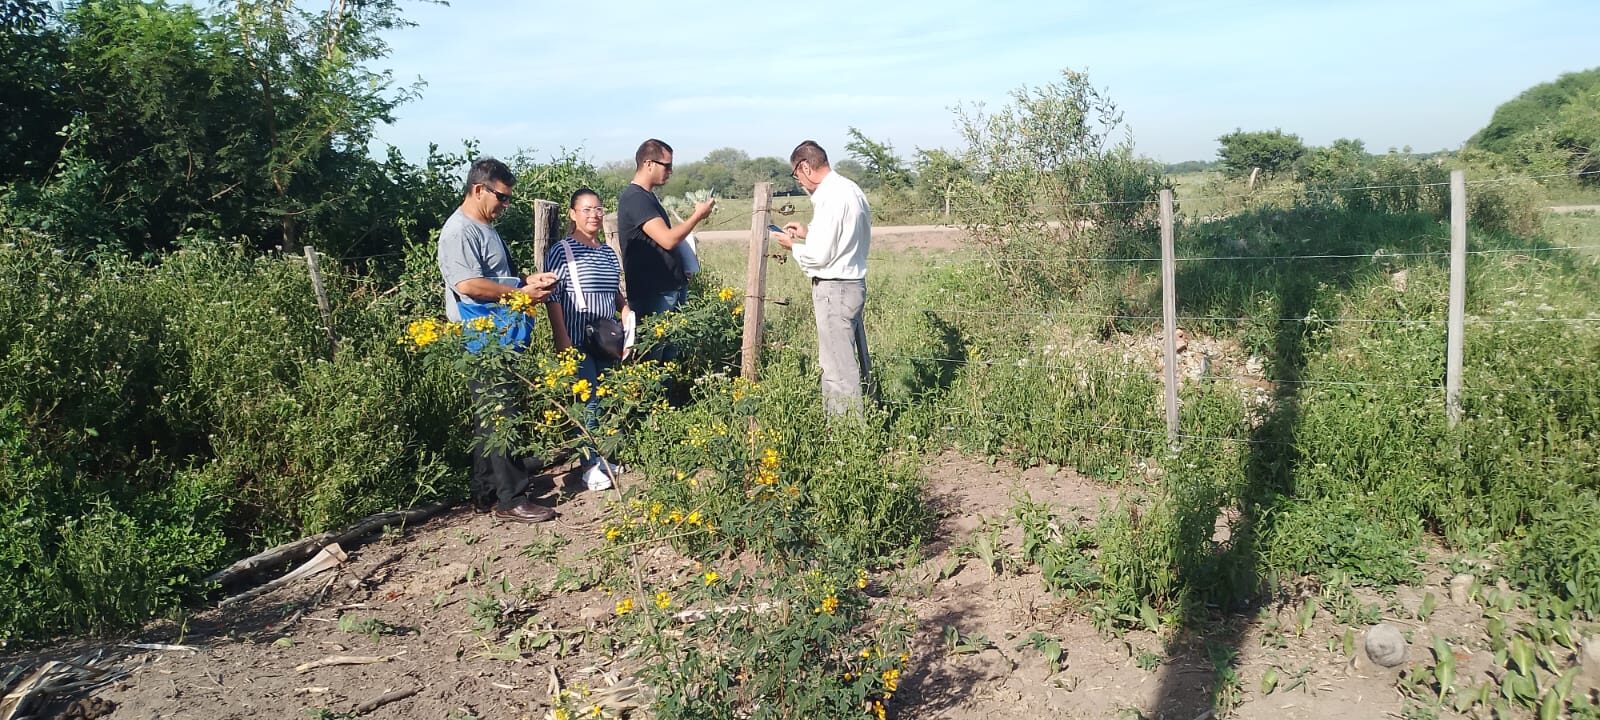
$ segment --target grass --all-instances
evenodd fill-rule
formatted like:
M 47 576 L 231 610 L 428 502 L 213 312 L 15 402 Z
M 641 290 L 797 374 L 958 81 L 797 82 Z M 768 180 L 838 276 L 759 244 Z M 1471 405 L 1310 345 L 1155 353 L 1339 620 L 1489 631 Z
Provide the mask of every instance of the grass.
M 1549 205 L 1600 205 L 1600 185 L 1581 185 L 1574 183 L 1563 183 L 1547 186 L 1546 191 Z
M 1155 267 L 1135 264 L 1089 274 L 1086 286 L 1027 301 L 1007 293 L 979 249 L 871 254 L 866 325 L 886 408 L 843 430 L 820 415 L 809 283 L 792 263 L 769 262 L 769 325 L 759 388 L 716 374 L 693 382 L 693 403 L 649 412 L 619 458 L 650 478 L 607 519 L 613 554 L 594 561 L 594 580 L 619 593 L 617 645 L 637 644 L 662 660 L 658 683 L 685 688 L 781 654 L 788 664 L 752 679 L 750 688 L 809 687 L 794 699 L 815 715 L 887 700 L 903 664 L 872 656 L 904 645 L 906 627 L 863 594 L 865 572 L 913 559 L 928 522 L 916 466 L 921 453 L 952 447 L 979 455 L 1075 467 L 1109 488 L 1099 522 L 1055 532 L 1048 507 L 1021 507 L 1025 561 L 1040 565 L 1051 588 L 1105 628 L 1211 627 L 1217 614 L 1302 575 L 1319 579 L 1325 609 L 1348 623 L 1373 619 L 1352 589 L 1413 583 L 1425 543 L 1487 560 L 1536 601 L 1560 607 L 1550 621 L 1600 613 L 1593 514 L 1600 511 L 1600 380 L 1592 371 L 1600 340 L 1597 255 L 1548 248 L 1600 244 L 1600 217 L 1550 217 L 1536 238 L 1473 231 L 1473 249 L 1510 251 L 1473 256 L 1469 262 L 1464 421 L 1454 428 L 1444 418 L 1442 390 L 1447 263 L 1429 253 L 1447 244 L 1447 230 L 1435 217 L 1315 208 L 1265 209 L 1179 228 L 1178 309 L 1200 348 L 1221 348 L 1210 377 L 1184 381 L 1180 447 L 1167 448 L 1154 350 L 1160 294 Z M 335 363 L 240 355 L 225 321 L 128 316 L 123 323 L 190 339 L 169 375 L 204 374 L 203 390 L 236 402 L 212 409 L 238 461 L 262 457 L 287 466 L 350 468 L 350 493 L 367 474 L 344 442 L 282 447 L 244 445 L 265 426 L 252 420 L 266 388 L 285 398 L 266 406 L 295 427 L 366 428 L 360 406 L 318 409 L 325 396 L 398 397 L 419 405 L 442 390 L 405 381 L 433 371 L 393 348 L 403 311 L 360 314 L 377 300 L 338 286 L 341 327 L 372 331 Z M 169 293 L 212 275 L 261 280 L 262 296 L 209 307 L 279 338 L 288 328 L 313 348 L 321 325 L 304 299 L 304 276 L 293 264 L 195 252 L 142 279 Z M 139 355 L 146 345 L 75 344 L 92 326 L 146 296 L 109 275 L 70 288 L 90 310 L 83 316 L 48 307 L 65 326 L 14 347 L 74 358 L 84 378 L 121 364 L 177 361 Z M 52 569 L 104 584 L 113 574 L 87 572 L 150 544 L 136 520 L 106 512 L 96 525 L 63 526 Z M 767 596 L 804 608 L 803 622 L 782 626 L 705 625 L 689 637 L 661 637 L 650 625 L 690 599 L 736 604 Z M 622 548 L 667 543 L 711 572 L 635 588 Z M 173 509 L 155 528 L 180 541 L 188 513 L 231 487 L 221 465 L 153 495 Z M 43 552 L 42 523 L 14 508 L 0 514 L 12 568 Z M 384 456 L 410 468 L 385 486 L 392 497 L 437 475 L 428 436 Z M 57 283 L 79 282 L 42 248 L 19 245 L 1 265 Z M 223 556 L 221 526 L 205 525 L 206 557 L 158 557 L 142 573 L 182 576 Z M 744 276 L 747 249 L 738 243 L 708 243 L 702 256 L 706 273 L 734 283 Z M 0 409 L 0 452 L 26 458 L 30 417 L 14 404 Z M 9 463 L 3 489 L 17 494 L 46 481 L 49 467 Z M 306 511 L 281 499 L 291 490 L 252 476 L 252 506 Z M 1230 653 L 1214 653 L 1221 707 L 1239 699 Z M 396 293 L 433 313 L 433 292 L 420 269 Z M 707 695 L 703 705 L 662 708 L 664 717 L 699 717 L 740 702 Z M 110 625 L 162 607 L 116 607 L 86 622 Z M 18 605 L 55 600 L 33 579 L 11 596 Z M 272 377 L 239 378 L 241 356 L 301 384 Z M 45 317 L 29 295 L 0 296 L 26 318 Z M 728 558 L 746 553 L 763 563 L 735 581 Z M 719 334 L 734 335 L 730 299 L 714 307 Z M 536 539 L 524 554 L 542 563 L 558 548 Z M 312 484 L 321 506 L 336 506 L 340 490 Z M 178 424 L 209 395 L 159 416 Z M 1244 383 L 1227 376 L 1246 373 L 1248 357 L 1259 360 L 1259 377 Z M 90 593 L 125 596 L 122 586 L 89 584 Z M 978 648 L 985 642 L 956 633 L 950 647 Z M 383 416 L 435 418 L 407 405 Z M 1229 518 L 1229 539 L 1212 540 L 1218 518 Z M 71 436 L 73 451 L 96 447 L 86 433 Z M 349 632 L 382 634 L 352 617 Z M 279 306 L 300 308 L 292 321 L 272 312 Z M 95 282 L 117 290 L 97 301 Z M 1283 259 L 1312 253 L 1354 257 Z

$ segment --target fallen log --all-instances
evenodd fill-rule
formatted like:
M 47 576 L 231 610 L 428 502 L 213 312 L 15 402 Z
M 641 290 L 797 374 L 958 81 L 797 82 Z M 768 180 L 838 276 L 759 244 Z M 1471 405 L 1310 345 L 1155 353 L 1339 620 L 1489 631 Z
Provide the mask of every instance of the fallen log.
M 326 532 L 281 545 L 236 562 L 206 577 L 204 583 L 225 587 L 238 584 L 263 572 L 306 559 L 333 543 L 350 543 L 384 527 L 395 524 L 420 522 L 453 507 L 453 503 L 439 503 L 412 509 L 380 513 L 364 519 L 343 530 Z

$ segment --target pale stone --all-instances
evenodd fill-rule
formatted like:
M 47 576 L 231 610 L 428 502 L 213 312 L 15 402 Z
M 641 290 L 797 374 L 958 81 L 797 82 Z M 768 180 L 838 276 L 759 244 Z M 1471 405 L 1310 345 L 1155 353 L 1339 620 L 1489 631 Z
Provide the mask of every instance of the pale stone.
M 1400 630 L 1390 624 L 1382 623 L 1369 628 L 1365 635 L 1364 645 L 1367 656 L 1374 664 L 1388 668 L 1396 667 L 1404 662 L 1407 654 L 1407 643 Z
M 1476 580 L 1475 576 L 1468 574 L 1457 574 L 1450 582 L 1449 596 L 1452 603 L 1459 606 L 1466 606 L 1471 601 L 1471 591 Z

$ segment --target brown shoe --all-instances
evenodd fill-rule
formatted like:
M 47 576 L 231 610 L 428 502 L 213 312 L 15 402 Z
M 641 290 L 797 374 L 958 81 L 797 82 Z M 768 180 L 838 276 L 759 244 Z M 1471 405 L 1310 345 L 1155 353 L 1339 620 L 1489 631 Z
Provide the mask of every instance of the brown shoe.
M 552 509 L 535 503 L 530 500 L 524 499 L 509 508 L 495 508 L 492 513 L 494 517 L 507 520 L 529 523 L 537 523 L 551 521 L 557 517 L 557 513 Z

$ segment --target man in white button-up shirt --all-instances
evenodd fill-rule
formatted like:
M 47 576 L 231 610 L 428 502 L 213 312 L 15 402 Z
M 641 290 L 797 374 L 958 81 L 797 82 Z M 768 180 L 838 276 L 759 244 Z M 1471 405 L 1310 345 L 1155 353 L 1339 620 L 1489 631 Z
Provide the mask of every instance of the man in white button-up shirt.
M 871 231 L 870 209 L 864 193 L 853 181 L 831 170 L 825 151 L 816 142 L 808 140 L 796 147 L 790 157 L 793 177 L 812 196 L 813 212 L 811 224 L 791 223 L 773 237 L 791 252 L 798 266 L 811 279 L 825 407 L 829 414 L 836 415 L 860 411 L 864 389 L 869 386 L 871 367 L 863 321 L 866 267 Z

